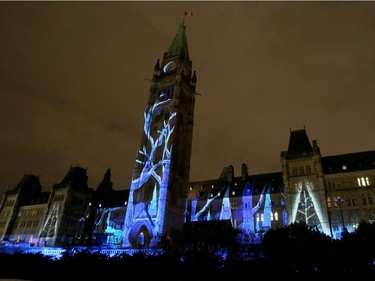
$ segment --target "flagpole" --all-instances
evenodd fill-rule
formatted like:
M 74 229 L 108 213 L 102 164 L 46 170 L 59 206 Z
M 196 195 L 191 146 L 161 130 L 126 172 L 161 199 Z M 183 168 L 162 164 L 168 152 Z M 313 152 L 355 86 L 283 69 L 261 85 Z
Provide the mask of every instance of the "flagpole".
M 183 17 L 183 26 L 185 26 L 185 22 L 184 24 L 185 18 L 187 16 L 191 16 L 194 14 L 191 12 L 189 12 L 185 9 Z

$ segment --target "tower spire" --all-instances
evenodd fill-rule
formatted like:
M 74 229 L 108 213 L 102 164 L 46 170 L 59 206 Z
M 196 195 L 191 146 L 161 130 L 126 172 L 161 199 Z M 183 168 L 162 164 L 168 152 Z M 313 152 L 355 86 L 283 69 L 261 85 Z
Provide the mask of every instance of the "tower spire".
M 127 207 L 126 216 L 124 222 L 123 243 L 124 247 L 153 246 L 159 245 L 160 239 L 172 229 L 182 229 L 185 217 L 187 192 L 189 181 L 190 164 L 194 118 L 196 75 L 191 76 L 191 67 L 192 63 L 189 58 L 185 26 L 181 24 L 167 52 L 165 52 L 160 66 L 159 59 L 154 67 L 153 85 L 150 89 L 149 100 L 146 104 L 142 134 L 139 148 L 134 166 Z M 156 75 L 158 71 L 161 75 Z
M 178 56 L 184 61 L 190 61 L 188 47 L 186 32 L 186 26 L 183 25 L 185 24 L 180 24 L 179 28 L 167 52 L 166 53 L 166 57 L 173 57 Z

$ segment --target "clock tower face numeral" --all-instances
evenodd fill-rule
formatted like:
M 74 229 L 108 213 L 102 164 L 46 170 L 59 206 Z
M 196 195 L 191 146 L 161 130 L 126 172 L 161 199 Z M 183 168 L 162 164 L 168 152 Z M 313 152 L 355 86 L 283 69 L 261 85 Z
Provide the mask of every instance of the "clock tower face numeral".
M 176 70 L 176 63 L 172 61 L 168 63 L 163 67 L 163 72 L 165 73 Z

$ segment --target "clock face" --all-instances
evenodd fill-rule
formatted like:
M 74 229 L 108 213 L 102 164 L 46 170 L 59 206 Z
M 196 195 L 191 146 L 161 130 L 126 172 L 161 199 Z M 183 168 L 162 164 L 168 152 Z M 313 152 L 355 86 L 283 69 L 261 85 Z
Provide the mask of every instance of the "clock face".
M 164 73 L 172 71 L 176 69 L 176 63 L 172 61 L 172 62 L 167 63 L 163 68 L 163 72 L 166 72 Z

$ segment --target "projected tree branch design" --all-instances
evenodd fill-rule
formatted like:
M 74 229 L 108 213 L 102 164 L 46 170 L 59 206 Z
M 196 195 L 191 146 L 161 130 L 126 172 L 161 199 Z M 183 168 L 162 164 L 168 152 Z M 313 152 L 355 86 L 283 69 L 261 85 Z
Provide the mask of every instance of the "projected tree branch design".
M 205 204 L 200 211 L 199 211 L 192 217 L 192 221 L 197 221 L 200 216 L 206 211 L 211 204 L 211 202 L 215 200 L 218 196 L 218 194 L 216 195 L 211 198 L 207 199 L 206 203 Z
M 165 104 L 170 102 L 170 99 L 162 101 L 159 101 L 152 105 L 149 110 L 144 113 L 144 118 L 145 120 L 143 129 L 148 142 L 146 143 L 139 152 L 140 157 L 135 161 L 141 165 L 142 169 L 138 178 L 132 179 L 132 186 L 136 186 L 133 192 L 133 204 L 145 203 L 143 207 L 137 209 L 137 215 L 134 217 L 140 217 L 143 211 L 153 225 L 148 209 L 154 195 L 154 190 L 161 186 L 163 179 L 166 165 L 170 163 L 170 159 L 172 150 L 172 145 L 168 145 L 175 126 L 172 126 L 172 119 L 176 117 L 176 113 L 171 113 L 167 120 L 163 120 L 163 125 L 161 130 L 153 131 L 151 126 L 153 123 L 153 119 L 156 113 L 160 113 L 160 108 Z M 159 97 L 163 98 L 164 94 Z M 160 149 L 162 149 L 161 155 L 160 153 Z
M 218 193 L 214 196 L 210 198 L 208 198 L 205 204 L 196 214 L 192 215 L 191 220 L 194 221 L 198 221 L 199 217 L 208 209 L 214 200 L 220 196 L 221 192 L 219 193 Z M 251 210 L 251 216 L 257 212 L 263 204 L 266 191 L 266 186 L 264 186 L 261 194 L 257 203 Z
M 314 204 L 311 197 L 309 195 L 304 189 L 301 193 L 300 200 L 298 207 L 296 219 L 296 221 L 304 222 L 309 225 L 310 225 L 314 224 L 314 220 L 312 219 L 316 217 L 315 207 L 314 209 Z

